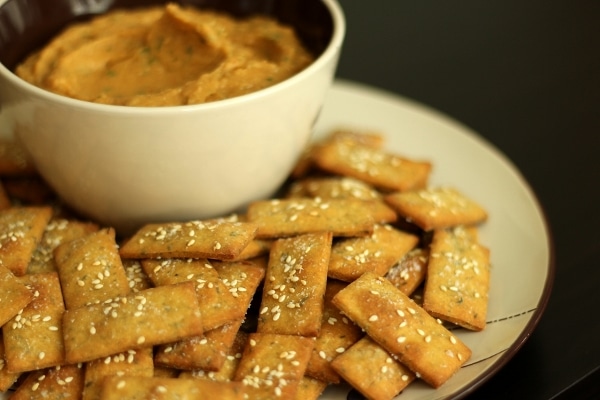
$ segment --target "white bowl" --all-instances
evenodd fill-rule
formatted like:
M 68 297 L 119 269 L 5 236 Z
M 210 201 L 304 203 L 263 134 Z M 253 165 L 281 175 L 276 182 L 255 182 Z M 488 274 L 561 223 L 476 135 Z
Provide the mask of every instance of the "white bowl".
M 283 82 L 257 92 L 217 102 L 184 106 L 144 108 L 96 104 L 64 97 L 38 88 L 18 78 L 10 69 L 16 56 L 0 65 L 0 129 L 20 140 L 47 182 L 67 204 L 83 215 L 127 233 L 145 223 L 208 218 L 240 210 L 252 201 L 272 195 L 284 181 L 310 138 L 314 124 L 334 76 L 345 33 L 345 22 L 342 10 L 336 0 L 281 0 L 302 9 L 310 4 L 311 12 L 302 12 L 303 18 L 318 18 L 307 25 L 326 22 L 320 29 L 328 34 L 319 57 L 306 69 Z M 22 14 L 34 14 L 29 8 L 32 1 L 8 0 L 0 7 L 0 23 L 7 21 L 30 35 L 41 28 L 34 21 L 22 29 Z M 0 33 L 0 53 L 11 54 L 20 39 L 32 48 L 37 39 L 22 39 L 26 33 L 10 33 L 10 23 L 6 34 Z

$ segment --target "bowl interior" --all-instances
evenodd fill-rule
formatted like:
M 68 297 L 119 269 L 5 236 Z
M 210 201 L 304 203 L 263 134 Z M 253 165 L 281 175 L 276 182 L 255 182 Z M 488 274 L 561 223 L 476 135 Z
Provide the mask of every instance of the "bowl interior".
M 11 70 L 32 51 L 42 46 L 52 37 L 70 22 L 85 19 L 112 9 L 140 7 L 167 3 L 163 0 L 94 0 L 84 1 L 62 0 L 7 0 L 0 7 L 0 63 Z M 324 3 L 320 0 L 183 0 L 178 3 L 223 11 L 241 17 L 258 13 L 274 17 L 284 23 L 294 26 L 305 46 L 316 56 L 320 55 L 330 42 L 333 32 L 333 21 Z

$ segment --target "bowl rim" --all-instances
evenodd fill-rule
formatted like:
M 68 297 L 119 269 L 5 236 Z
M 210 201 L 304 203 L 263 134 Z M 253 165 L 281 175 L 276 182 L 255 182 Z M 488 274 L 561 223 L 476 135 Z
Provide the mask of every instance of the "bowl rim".
M 295 84 L 319 70 L 333 58 L 339 56 L 346 32 L 346 23 L 345 16 L 338 0 L 319 0 L 324 4 L 332 19 L 332 34 L 329 43 L 320 55 L 306 68 L 292 76 L 276 84 L 257 91 L 234 97 L 206 103 L 170 106 L 156 106 L 144 107 L 95 103 L 65 96 L 40 88 L 22 79 L 0 62 L 0 75 L 2 75 L 15 86 L 41 99 L 65 106 L 92 112 L 105 113 L 114 113 L 132 116 L 167 115 L 210 110 L 232 107 L 264 97 L 283 90 L 287 87 Z M 0 7 L 5 4 L 6 0 L 0 0 Z

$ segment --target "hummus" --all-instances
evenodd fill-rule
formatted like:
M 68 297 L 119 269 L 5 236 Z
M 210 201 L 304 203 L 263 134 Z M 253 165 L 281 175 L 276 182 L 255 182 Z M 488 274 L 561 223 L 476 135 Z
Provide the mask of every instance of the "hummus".
M 28 57 L 16 70 L 17 75 L 35 85 L 55 93 L 86 101 L 108 104 L 135 106 L 170 106 L 210 102 L 246 94 L 275 84 L 299 72 L 313 61 L 313 57 L 302 45 L 292 28 L 265 16 L 256 16 L 239 20 L 222 13 L 169 4 L 162 7 L 113 11 L 86 22 L 70 26 L 56 37 L 44 48 Z

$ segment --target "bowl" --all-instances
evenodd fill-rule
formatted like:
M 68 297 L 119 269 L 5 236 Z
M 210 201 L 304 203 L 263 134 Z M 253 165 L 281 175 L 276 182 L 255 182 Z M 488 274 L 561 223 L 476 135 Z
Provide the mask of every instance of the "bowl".
M 342 10 L 336 0 L 194 0 L 182 2 L 200 7 L 206 6 L 240 16 L 258 13 L 268 15 L 293 26 L 307 48 L 315 54 L 315 61 L 299 73 L 273 86 L 236 97 L 202 104 L 164 107 L 139 107 L 101 104 L 78 100 L 46 91 L 26 82 L 15 75 L 14 68 L 29 53 L 43 44 L 68 23 L 113 9 L 162 3 L 157 1 L 100 0 L 89 2 L 74 2 L 70 0 L 0 0 L 0 134 L 17 139 L 29 154 L 42 177 L 73 210 L 102 224 L 114 227 L 125 235 L 146 223 L 204 219 L 241 211 L 250 202 L 273 195 L 285 180 L 309 141 L 325 97 L 334 77 L 345 33 L 345 22 Z

